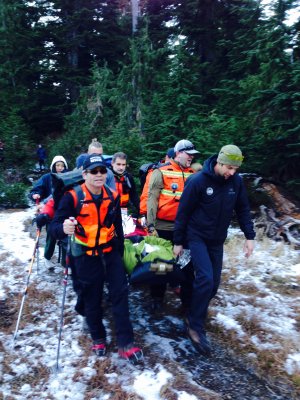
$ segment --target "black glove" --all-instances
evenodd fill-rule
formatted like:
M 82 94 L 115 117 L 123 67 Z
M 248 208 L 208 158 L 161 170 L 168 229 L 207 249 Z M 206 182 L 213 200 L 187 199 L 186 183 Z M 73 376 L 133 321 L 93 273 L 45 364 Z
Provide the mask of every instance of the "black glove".
M 37 225 L 38 228 L 40 229 L 45 225 L 49 223 L 50 219 L 48 215 L 46 214 L 40 214 L 36 216 L 35 221 Z

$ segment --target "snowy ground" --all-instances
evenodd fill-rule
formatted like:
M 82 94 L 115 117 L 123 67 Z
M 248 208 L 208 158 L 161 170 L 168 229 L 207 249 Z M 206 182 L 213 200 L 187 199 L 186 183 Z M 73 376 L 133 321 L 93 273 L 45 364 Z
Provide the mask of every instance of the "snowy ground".
M 33 216 L 33 208 L 25 211 L 0 212 L 0 360 L 0 399 L 19 399 L 125 400 L 133 399 L 156 400 L 236 399 L 265 400 L 298 398 L 288 381 L 300 386 L 300 253 L 287 245 L 265 239 L 257 241 L 255 253 L 249 261 L 242 254 L 243 239 L 238 230 L 232 229 L 228 240 L 224 262 L 223 282 L 218 295 L 211 305 L 208 334 L 212 342 L 213 354 L 209 360 L 199 356 L 185 336 L 179 301 L 172 292 L 168 293 L 166 309 L 159 315 L 153 316 L 149 312 L 146 292 L 141 288 L 131 288 L 130 303 L 132 320 L 138 344 L 142 345 L 145 355 L 145 364 L 135 367 L 117 358 L 109 309 L 105 317 L 109 342 L 109 356 L 100 359 L 91 354 L 89 337 L 82 330 L 80 317 L 74 312 L 75 295 L 68 283 L 58 373 L 56 367 L 59 320 L 63 290 L 62 279 L 64 274 L 60 266 L 50 273 L 43 265 L 42 255 L 38 274 L 34 263 L 17 337 L 13 340 L 18 312 L 28 277 L 28 269 L 35 241 L 25 229 L 23 221 L 30 221 Z M 282 383 L 280 390 L 270 383 L 272 376 Z M 255 371 L 268 378 L 268 382 L 258 377 Z

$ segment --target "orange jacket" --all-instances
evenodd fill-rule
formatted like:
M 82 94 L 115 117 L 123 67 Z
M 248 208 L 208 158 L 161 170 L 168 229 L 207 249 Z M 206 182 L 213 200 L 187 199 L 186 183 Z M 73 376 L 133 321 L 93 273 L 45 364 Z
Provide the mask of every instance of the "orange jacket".
M 114 210 L 114 205 L 112 200 L 116 200 L 117 193 L 111 190 L 112 198 L 104 186 L 102 190 L 102 201 L 100 207 L 98 208 L 91 195 L 84 184 L 80 185 L 84 194 L 84 198 L 80 213 L 76 218 L 78 223 L 75 233 L 75 242 L 90 249 L 103 248 L 103 252 L 107 252 L 112 250 L 112 248 L 106 245 L 115 237 L 115 228 L 112 222 L 111 214 Z M 78 200 L 74 190 L 69 191 L 73 197 L 75 208 Z M 92 254 L 93 252 L 87 249 L 86 254 Z
M 158 200 L 157 219 L 165 220 L 170 221 L 175 221 L 175 219 L 179 203 L 180 198 L 182 194 L 184 188 L 185 182 L 190 175 L 194 173 L 194 170 L 191 168 L 183 168 L 178 165 L 175 161 L 171 160 L 169 165 L 166 165 L 159 168 L 162 174 L 164 186 L 160 193 L 159 199 Z
M 140 215 L 146 215 L 147 213 L 147 205 L 148 193 L 150 178 L 152 174 L 153 170 L 154 169 L 152 169 L 148 171 L 145 182 L 140 198 L 140 209 L 139 211 Z

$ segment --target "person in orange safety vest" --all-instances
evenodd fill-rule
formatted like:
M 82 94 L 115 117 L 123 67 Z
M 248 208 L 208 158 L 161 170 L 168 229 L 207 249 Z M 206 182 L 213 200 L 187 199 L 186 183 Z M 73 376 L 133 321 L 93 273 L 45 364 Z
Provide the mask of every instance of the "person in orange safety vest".
M 147 221 L 148 231 L 150 235 L 154 235 L 173 242 L 173 238 L 174 224 L 180 198 L 182 194 L 186 180 L 195 172 L 191 167 L 195 155 L 200 154 L 194 147 L 193 143 L 184 139 L 177 142 L 174 148 L 175 157 L 168 163 L 153 171 L 150 178 L 147 205 Z M 149 286 L 152 299 L 152 307 L 153 311 L 161 309 L 163 302 L 164 294 L 166 290 L 166 284 L 154 284 Z M 185 293 L 185 289 L 180 292 L 182 304 L 187 303 L 189 294 Z
M 105 184 L 107 173 L 107 168 L 99 154 L 91 154 L 84 159 L 82 175 L 85 181 L 80 187 L 81 192 L 76 188 L 64 194 L 60 202 L 51 225 L 51 233 L 58 239 L 64 239 L 67 235 L 71 236 L 72 271 L 73 282 L 78 297 L 75 309 L 80 314 L 85 317 L 93 343 L 92 350 L 99 356 L 105 355 L 106 349 L 106 331 L 103 321 L 102 298 L 104 283 L 108 282 L 109 296 L 112 306 L 119 357 L 136 361 L 142 360 L 143 356 L 142 350 L 133 344 L 134 336 L 129 316 L 128 297 L 128 285 L 122 258 L 124 250 L 124 242 L 119 195 Z M 79 200 L 81 205 L 79 212 L 76 207 Z
M 133 205 L 137 213 L 139 213 L 139 197 L 137 193 L 136 187 L 133 176 L 126 171 L 127 165 L 127 155 L 122 152 L 118 152 L 113 155 L 111 164 L 112 166 L 112 171 L 114 175 L 115 181 L 116 189 L 120 196 L 120 204 L 121 208 L 127 208 L 131 204 Z
M 149 164 L 150 166 L 148 170 L 147 168 L 147 174 L 142 188 L 142 192 L 140 198 L 140 215 L 142 216 L 146 216 L 147 214 L 147 203 L 149 187 L 150 178 L 153 171 L 158 168 L 169 162 L 172 158 L 174 158 L 175 153 L 174 152 L 174 148 L 169 148 L 167 151 L 165 158 L 158 162 L 157 163 Z

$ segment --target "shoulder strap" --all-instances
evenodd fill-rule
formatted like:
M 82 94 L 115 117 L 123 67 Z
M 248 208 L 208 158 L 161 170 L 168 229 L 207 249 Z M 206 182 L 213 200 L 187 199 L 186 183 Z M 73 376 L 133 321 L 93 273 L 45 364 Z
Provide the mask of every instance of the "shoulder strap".
M 118 193 L 116 197 L 114 197 L 112 189 L 105 184 L 104 185 L 104 186 L 106 190 L 108 196 L 111 201 L 112 207 L 115 208 L 120 204 L 120 195 L 119 197 Z
M 73 188 L 76 195 L 77 200 L 75 208 L 76 212 L 76 216 L 79 215 L 82 207 L 82 203 L 84 199 L 84 194 L 82 189 L 80 185 L 77 185 Z
M 109 188 L 110 187 L 106 185 L 108 184 L 104 184 L 104 186 L 106 190 L 108 196 L 111 201 L 114 202 L 115 200 L 115 198 L 114 198 L 112 190 Z
M 75 193 L 77 200 L 75 207 L 76 213 L 76 215 L 79 215 L 84 201 L 84 193 L 80 185 L 76 185 L 73 189 Z M 104 184 L 107 194 L 109 198 L 113 204 L 117 204 L 117 202 L 116 201 L 118 197 L 115 199 L 112 191 L 106 184 Z

